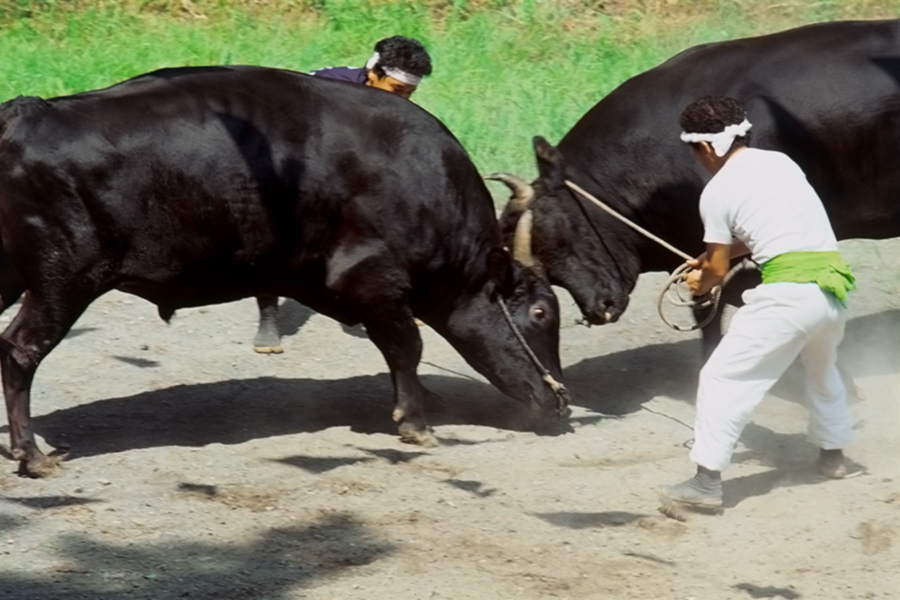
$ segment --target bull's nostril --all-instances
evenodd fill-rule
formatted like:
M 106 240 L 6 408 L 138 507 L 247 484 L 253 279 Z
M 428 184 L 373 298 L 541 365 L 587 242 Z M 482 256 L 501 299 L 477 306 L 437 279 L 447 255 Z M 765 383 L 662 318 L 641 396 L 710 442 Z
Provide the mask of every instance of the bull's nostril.
M 617 317 L 618 311 L 613 300 L 605 300 L 602 304 L 603 314 L 603 318 L 605 323 L 610 323 L 614 321 Z

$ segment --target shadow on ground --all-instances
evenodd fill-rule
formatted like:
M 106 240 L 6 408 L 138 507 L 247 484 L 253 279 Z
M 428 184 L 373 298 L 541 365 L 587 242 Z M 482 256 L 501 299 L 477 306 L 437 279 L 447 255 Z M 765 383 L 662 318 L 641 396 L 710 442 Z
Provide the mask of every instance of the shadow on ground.
M 161 446 L 204 446 L 211 443 L 238 444 L 252 439 L 323 430 L 333 427 L 349 427 L 357 433 L 397 435 L 396 426 L 391 419 L 392 389 L 389 374 L 335 380 L 258 378 L 192 385 L 180 385 L 127 397 L 107 399 L 55 411 L 34 419 L 36 431 L 54 447 L 71 449 L 69 458 L 74 458 Z M 444 398 L 443 410 L 427 412 L 431 424 L 465 423 L 509 429 L 523 429 L 528 423 L 525 406 L 508 398 L 489 385 L 474 380 L 443 376 L 422 376 L 423 383 Z
M 700 340 L 687 340 L 675 343 L 651 345 L 583 360 L 567 368 L 564 372 L 565 382 L 573 397 L 573 404 L 606 414 L 621 415 L 637 411 L 648 400 L 663 395 L 678 399 L 691 400 L 695 392 L 697 375 L 702 364 Z
M 256 378 L 195 385 L 183 385 L 122 398 L 106 399 L 61 410 L 35 418 L 36 430 L 53 445 L 72 448 L 72 458 L 159 446 L 201 446 L 212 443 L 235 444 L 258 438 L 343 427 L 362 433 L 397 434 L 390 417 L 392 389 L 388 374 L 332 380 Z M 699 340 L 689 340 L 672 344 L 651 345 L 587 359 L 567 368 L 565 375 L 575 405 L 604 414 L 627 414 L 637 410 L 650 399 L 661 395 L 692 402 L 701 361 Z M 431 424 L 470 424 L 517 430 L 530 426 L 523 405 L 506 397 L 487 384 L 467 378 L 425 374 L 421 381 L 444 399 L 444 410 L 428 412 Z M 842 355 L 847 370 L 856 376 L 897 372 L 900 354 L 900 311 L 888 311 L 850 321 Z M 566 427 L 550 424 L 540 432 L 553 436 L 567 431 Z M 797 392 L 783 382 L 779 385 L 790 393 Z
M 0 595 L 21 600 L 96 600 L 184 598 L 276 599 L 289 597 L 289 590 L 315 584 L 318 580 L 337 576 L 391 555 L 398 549 L 391 543 L 380 539 L 351 515 L 336 512 L 305 526 L 268 530 L 256 539 L 245 542 L 150 544 L 104 542 L 82 534 L 65 534 L 56 539 L 53 546 L 60 562 L 51 570 L 44 573 L 22 569 L 11 572 L 0 572 L 3 589 Z
M 646 402 L 657 395 L 693 402 L 696 392 L 697 378 L 703 363 L 701 340 L 691 339 L 682 342 L 644 346 L 630 350 L 587 359 L 567 368 L 564 374 L 566 383 L 573 395 L 574 404 L 604 413 L 619 415 L 635 412 Z M 839 358 L 842 369 L 853 377 L 900 373 L 900 310 L 888 310 L 848 321 L 844 339 L 839 350 Z M 803 372 L 795 363 L 772 390 L 773 395 L 803 403 Z

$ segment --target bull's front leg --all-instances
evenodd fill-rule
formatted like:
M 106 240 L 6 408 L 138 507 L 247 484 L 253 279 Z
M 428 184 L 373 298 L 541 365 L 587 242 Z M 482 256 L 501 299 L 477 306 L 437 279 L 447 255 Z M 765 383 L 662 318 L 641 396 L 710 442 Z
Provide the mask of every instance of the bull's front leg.
M 347 237 L 327 260 L 326 285 L 348 310 L 362 321 L 371 340 L 383 354 L 390 370 L 393 384 L 395 406 L 392 419 L 397 423 L 402 441 L 425 446 L 436 446 L 437 442 L 425 418 L 424 407 L 425 399 L 434 396 L 423 387 L 416 373 L 422 354 L 422 339 L 409 304 L 409 274 L 397 268 L 396 260 L 380 239 L 363 239 Z
M 417 371 L 422 352 L 422 343 L 420 333 L 411 313 L 406 309 L 403 315 L 386 316 L 373 322 L 366 322 L 365 326 L 370 338 L 382 352 L 390 369 L 394 390 L 395 407 L 393 413 L 393 420 L 398 423 L 399 433 L 402 441 L 429 447 L 437 446 L 437 442 L 426 420 L 424 408 L 425 400 L 433 396 L 420 382 Z

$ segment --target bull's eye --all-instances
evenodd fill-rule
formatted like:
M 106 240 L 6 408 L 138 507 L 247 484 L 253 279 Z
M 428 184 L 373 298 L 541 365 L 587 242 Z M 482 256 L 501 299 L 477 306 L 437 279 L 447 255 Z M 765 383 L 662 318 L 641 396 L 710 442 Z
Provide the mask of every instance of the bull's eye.
M 547 312 L 545 308 L 541 307 L 532 307 L 531 312 L 532 319 L 539 323 L 543 323 L 547 317 Z

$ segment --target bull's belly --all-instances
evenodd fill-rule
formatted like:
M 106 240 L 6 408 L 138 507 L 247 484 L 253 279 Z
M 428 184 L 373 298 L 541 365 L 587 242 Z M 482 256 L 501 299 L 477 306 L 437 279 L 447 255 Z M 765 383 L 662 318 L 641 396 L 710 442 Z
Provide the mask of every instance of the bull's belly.
M 261 275 L 238 277 L 233 273 L 216 277 L 208 275 L 193 277 L 181 276 L 163 280 L 133 279 L 123 281 L 114 289 L 140 297 L 158 306 L 161 314 L 170 314 L 179 309 L 226 303 L 259 296 L 273 296 L 291 298 L 323 315 L 333 318 L 347 325 L 354 325 L 360 322 L 357 307 L 327 288 L 323 271 L 319 269 L 306 269 L 298 271 L 289 270 Z

